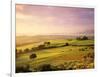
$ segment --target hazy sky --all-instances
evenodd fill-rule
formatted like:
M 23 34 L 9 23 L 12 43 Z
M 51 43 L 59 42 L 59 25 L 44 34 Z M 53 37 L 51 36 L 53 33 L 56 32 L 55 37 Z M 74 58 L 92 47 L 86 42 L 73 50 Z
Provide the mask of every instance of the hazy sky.
M 86 34 L 93 34 L 94 30 L 94 9 L 92 8 L 81 8 L 65 7 L 60 7 L 48 6 L 44 6 L 28 5 L 23 5 L 17 4 L 16 7 L 16 34 L 19 35 L 60 35 L 58 34 L 63 35 L 69 35 Z

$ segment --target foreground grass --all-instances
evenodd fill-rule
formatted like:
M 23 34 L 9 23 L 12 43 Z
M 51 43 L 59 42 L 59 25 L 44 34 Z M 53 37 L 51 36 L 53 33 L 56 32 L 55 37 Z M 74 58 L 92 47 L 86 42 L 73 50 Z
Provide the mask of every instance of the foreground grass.
M 60 47 L 48 49 L 44 49 L 35 51 L 36 56 L 37 54 L 37 57 L 33 59 L 30 59 L 29 56 L 33 53 L 34 53 L 35 52 L 30 52 L 26 53 L 20 54 L 16 60 L 16 67 L 28 65 L 30 66 L 31 71 L 39 71 L 39 66 L 43 65 L 44 64 L 49 64 L 53 66 L 57 66 L 56 67 L 54 67 L 58 69 L 58 67 L 60 71 L 62 69 L 66 69 L 66 70 L 72 67 L 75 69 L 89 68 L 93 68 L 94 66 L 94 61 L 90 62 L 88 61 L 90 60 L 84 60 L 84 55 L 88 55 L 86 54 L 94 52 L 94 49 L 90 46 L 84 46 L 87 45 L 94 44 L 94 41 L 92 40 L 85 40 L 81 41 L 75 40 L 49 40 L 52 46 L 53 45 L 60 45 L 67 42 L 72 45 L 84 45 L 82 46 L 70 46 Z M 29 47 L 29 45 L 27 46 L 26 44 L 25 48 L 31 48 L 31 44 Z M 23 50 L 24 46 L 18 48 L 22 48 Z M 37 45 L 38 47 L 38 44 Z

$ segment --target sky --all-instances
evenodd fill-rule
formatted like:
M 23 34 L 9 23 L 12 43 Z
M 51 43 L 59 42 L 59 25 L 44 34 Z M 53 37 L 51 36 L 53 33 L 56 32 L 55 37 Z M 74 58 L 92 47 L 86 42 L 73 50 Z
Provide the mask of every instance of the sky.
M 31 36 L 36 35 L 82 35 L 80 34 L 87 35 L 93 35 L 94 31 L 94 9 L 92 8 L 83 8 L 67 7 L 51 6 L 35 5 L 20 4 L 16 4 L 16 35 L 30 35 Z

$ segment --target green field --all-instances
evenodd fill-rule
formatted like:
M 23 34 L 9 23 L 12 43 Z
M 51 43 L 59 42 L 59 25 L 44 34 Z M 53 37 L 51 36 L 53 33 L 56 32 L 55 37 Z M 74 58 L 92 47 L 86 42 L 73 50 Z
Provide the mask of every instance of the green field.
M 41 71 L 48 71 L 61 70 L 65 70 L 82 69 L 89 69 L 94 68 L 94 40 L 90 39 L 91 40 L 84 40 L 68 39 L 55 39 L 51 40 L 48 40 L 37 42 L 21 45 L 16 47 L 17 51 L 16 64 L 16 70 L 18 67 L 18 70 L 22 69 L 25 71 L 18 71 L 20 72 Z M 36 57 L 32 59 L 30 59 L 30 55 L 32 54 L 36 54 Z M 43 48 L 39 48 L 39 45 L 44 45 L 44 47 Z M 28 48 L 28 51 L 26 52 L 23 51 L 26 49 Z M 45 44 L 45 42 L 49 42 L 51 44 Z M 22 50 L 22 52 L 19 52 L 19 50 Z M 29 69 L 27 70 L 23 69 L 25 68 Z M 65 44 L 68 43 L 68 45 Z M 33 47 L 33 51 L 32 49 Z

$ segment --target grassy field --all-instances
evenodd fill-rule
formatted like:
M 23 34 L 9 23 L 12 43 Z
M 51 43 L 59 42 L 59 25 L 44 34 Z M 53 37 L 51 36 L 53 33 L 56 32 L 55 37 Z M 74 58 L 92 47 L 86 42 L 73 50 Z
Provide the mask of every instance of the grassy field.
M 23 50 L 21 51 L 23 52 L 15 54 L 17 55 L 16 60 L 16 66 L 17 72 L 25 72 L 42 71 L 48 71 L 61 70 L 65 70 L 82 69 L 89 69 L 94 68 L 94 40 L 84 40 L 68 39 L 55 39 L 53 40 L 49 40 L 36 42 L 32 43 L 34 42 L 28 44 L 20 45 L 16 47 L 17 51 L 18 52 L 20 51 L 18 50 Z M 32 59 L 30 59 L 30 55 L 32 54 L 36 54 L 36 57 Z M 44 47 L 39 49 L 39 45 L 44 45 Z M 28 47 L 28 51 L 26 52 L 24 52 L 25 48 L 26 50 Z M 49 42 L 51 44 L 45 44 L 45 42 Z M 33 48 L 34 48 L 34 50 L 30 50 Z M 68 43 L 68 45 L 65 44 Z M 24 70 L 21 70 L 22 69 Z

